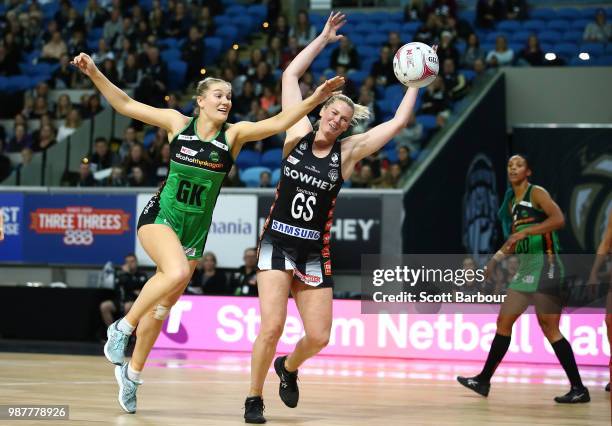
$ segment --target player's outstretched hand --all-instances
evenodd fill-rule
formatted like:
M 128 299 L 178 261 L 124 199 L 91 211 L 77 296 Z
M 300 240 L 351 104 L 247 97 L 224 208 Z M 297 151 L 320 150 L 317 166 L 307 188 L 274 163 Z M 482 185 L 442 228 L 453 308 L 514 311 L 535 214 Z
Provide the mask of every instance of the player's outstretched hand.
M 336 90 L 340 88 L 345 82 L 344 77 L 336 76 L 331 79 L 327 80 L 316 89 L 312 96 L 320 103 L 325 101 L 334 94 Z
M 339 12 L 334 12 L 332 11 L 328 19 L 322 32 L 322 34 L 326 39 L 328 43 L 332 43 L 338 41 L 344 36 L 336 33 L 346 22 L 346 17 L 343 13 Z
M 90 56 L 84 53 L 81 53 L 75 57 L 71 62 L 71 64 L 78 68 L 82 72 L 89 77 L 90 77 L 97 71 L 97 67 Z

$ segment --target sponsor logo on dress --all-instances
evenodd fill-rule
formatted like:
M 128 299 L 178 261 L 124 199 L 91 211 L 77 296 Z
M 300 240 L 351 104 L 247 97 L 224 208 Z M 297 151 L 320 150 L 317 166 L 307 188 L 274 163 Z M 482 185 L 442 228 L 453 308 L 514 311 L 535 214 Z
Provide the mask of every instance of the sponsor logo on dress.
M 292 169 L 288 166 L 283 166 L 283 174 L 288 177 L 294 180 L 311 185 L 323 190 L 331 190 L 336 187 L 336 184 L 330 183 L 321 179 L 314 177 L 310 174 L 299 171 Z
M 181 153 L 184 154 L 188 155 L 193 157 L 194 156 L 198 154 L 198 151 L 194 150 L 191 149 L 184 146 L 182 146 L 180 150 Z M 181 136 L 183 136 L 182 134 Z
M 300 160 L 296 158 L 291 155 L 289 155 L 287 159 L 288 162 L 294 165 L 295 165 L 300 162 Z
M 211 143 L 217 147 L 224 150 L 224 151 L 228 151 L 229 149 L 229 147 L 227 145 L 220 142 L 216 140 L 211 141 Z
M 330 247 L 327 245 L 325 245 L 321 251 L 321 253 L 322 257 L 327 258 L 331 257 L 330 256 Z
M 328 174 L 329 177 L 332 182 L 336 182 L 336 181 L 338 178 L 338 170 L 336 169 L 331 169 Z
M 305 166 L 306 169 L 316 173 L 320 174 L 320 172 L 315 166 L 311 165 L 309 165 Z
M 212 151 L 209 156 L 209 159 L 214 162 L 216 163 L 219 162 L 220 156 L 219 158 L 219 153 L 216 151 Z
M 306 141 L 303 142 L 299 144 L 299 148 L 301 151 L 305 151 L 307 149 L 308 145 Z
M 332 275 L 331 262 L 331 260 L 328 260 L 324 262 L 324 271 L 325 275 L 329 276 Z
M 303 273 L 297 269 L 294 269 L 294 273 L 300 280 L 309 285 L 315 285 L 315 286 L 321 283 L 322 282 L 322 278 L 318 276 Z
M 339 157 L 337 153 L 333 153 L 331 157 L 332 164 L 333 163 L 338 163 Z
M 189 248 L 183 247 L 186 256 L 196 256 L 196 248 Z
M 187 141 L 196 140 L 200 139 L 195 135 L 187 135 L 181 134 L 178 136 L 178 140 L 185 140 Z
M 303 239 L 312 240 L 318 240 L 320 237 L 320 232 L 313 230 L 307 229 L 286 224 L 277 220 L 273 220 L 271 229 L 278 232 L 291 236 Z

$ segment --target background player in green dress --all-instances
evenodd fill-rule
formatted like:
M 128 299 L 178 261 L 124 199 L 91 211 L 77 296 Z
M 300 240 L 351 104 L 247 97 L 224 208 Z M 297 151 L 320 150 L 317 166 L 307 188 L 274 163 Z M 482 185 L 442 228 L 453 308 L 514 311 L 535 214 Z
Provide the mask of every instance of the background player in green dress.
M 570 343 L 564 338 L 559 329 L 562 305 L 561 293 L 563 281 L 563 266 L 558 257 L 559 247 L 556 231 L 562 228 L 565 222 L 561 210 L 544 188 L 530 184 L 528 179 L 532 174 L 525 156 L 515 155 L 508 160 L 508 178 L 512 187 L 508 192 L 500 209 L 500 216 L 503 225 L 511 225 L 511 235 L 500 251 L 498 251 L 488 265 L 488 271 L 507 254 L 516 253 L 520 262 L 519 269 L 509 285 L 506 299 L 502 305 L 497 321 L 497 331 L 485 364 L 480 374 L 469 378 L 459 376 L 457 379 L 461 384 L 486 397 L 490 389 L 490 379 L 509 348 L 513 324 L 531 303 L 535 305 L 537 318 L 541 328 L 565 371 L 571 384 L 570 393 L 554 398 L 557 403 L 578 403 L 591 401 L 588 390 L 582 383 Z M 509 226 L 504 226 L 504 231 L 508 231 Z
M 107 344 L 104 349 L 106 357 L 116 365 L 115 374 L 119 387 L 119 403 L 125 411 L 132 413 L 136 411 L 136 390 L 140 382 L 140 372 L 170 310 L 183 292 L 202 253 L 216 200 L 224 177 L 245 142 L 259 140 L 283 132 L 332 95 L 344 82 L 343 78 L 337 77 L 327 81 L 319 87 L 311 97 L 271 118 L 255 123 L 242 121 L 231 126 L 226 123 L 232 104 L 230 83 L 217 79 L 206 79 L 198 85 L 196 99 L 199 112 L 197 119 L 187 117 L 175 110 L 155 108 L 134 100 L 113 84 L 101 73 L 88 55 L 82 53 L 75 57 L 72 63 L 88 76 L 115 110 L 121 114 L 166 130 L 171 144 L 171 162 L 167 181 L 148 204 L 139 220 L 138 237 L 144 249 L 157 266 L 157 272 L 145 285 L 127 315 L 109 327 Z M 128 339 L 138 324 L 136 346 L 130 364 L 123 361 Z

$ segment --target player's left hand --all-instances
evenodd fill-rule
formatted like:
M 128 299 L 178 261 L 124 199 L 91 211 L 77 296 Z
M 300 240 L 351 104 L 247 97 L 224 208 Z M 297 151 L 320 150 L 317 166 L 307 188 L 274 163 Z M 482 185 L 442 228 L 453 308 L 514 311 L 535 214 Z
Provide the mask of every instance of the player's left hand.
M 524 239 L 528 236 L 526 232 L 522 231 L 511 234 L 507 241 L 504 245 L 502 249 L 505 253 L 513 253 L 515 245 L 520 241 Z
M 345 82 L 344 77 L 336 76 L 331 79 L 327 80 L 316 89 L 313 96 L 317 99 L 318 103 L 322 103 L 334 94 L 336 90 L 340 88 Z

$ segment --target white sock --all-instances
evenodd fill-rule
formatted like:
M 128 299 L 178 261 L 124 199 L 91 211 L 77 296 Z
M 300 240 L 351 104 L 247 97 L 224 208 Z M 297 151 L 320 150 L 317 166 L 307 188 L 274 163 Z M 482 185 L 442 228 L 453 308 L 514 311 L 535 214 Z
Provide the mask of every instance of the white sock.
M 134 331 L 135 327 L 130 324 L 126 319 L 125 317 L 121 319 L 117 325 L 117 329 L 123 333 L 127 335 L 131 335 Z
M 128 378 L 133 381 L 139 383 L 140 381 L 140 379 L 141 371 L 132 370 L 131 363 L 128 364 L 127 372 Z

